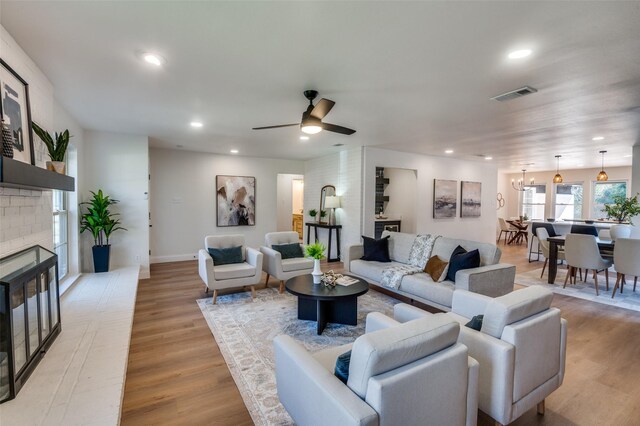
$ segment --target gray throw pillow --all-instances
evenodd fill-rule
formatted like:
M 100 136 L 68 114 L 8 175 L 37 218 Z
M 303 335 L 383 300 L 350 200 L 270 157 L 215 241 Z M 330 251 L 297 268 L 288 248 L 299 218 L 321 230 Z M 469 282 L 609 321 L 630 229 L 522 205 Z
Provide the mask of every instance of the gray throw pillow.
M 238 247 L 224 248 L 208 248 L 208 251 L 213 260 L 215 266 L 230 264 L 243 263 L 242 246 L 236 246 Z
M 280 252 L 282 259 L 300 258 L 304 257 L 304 255 L 300 244 L 296 243 L 291 243 L 287 244 L 282 244 L 272 245 L 271 248 L 276 251 Z

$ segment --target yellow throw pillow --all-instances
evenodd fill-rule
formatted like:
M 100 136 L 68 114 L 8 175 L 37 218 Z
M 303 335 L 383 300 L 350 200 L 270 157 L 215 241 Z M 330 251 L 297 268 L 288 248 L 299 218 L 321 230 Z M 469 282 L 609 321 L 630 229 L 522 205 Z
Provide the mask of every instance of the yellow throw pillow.
M 445 271 L 449 263 L 440 258 L 436 255 L 433 255 L 428 261 L 425 267 L 424 272 L 430 275 L 434 282 L 441 282 L 445 276 Z

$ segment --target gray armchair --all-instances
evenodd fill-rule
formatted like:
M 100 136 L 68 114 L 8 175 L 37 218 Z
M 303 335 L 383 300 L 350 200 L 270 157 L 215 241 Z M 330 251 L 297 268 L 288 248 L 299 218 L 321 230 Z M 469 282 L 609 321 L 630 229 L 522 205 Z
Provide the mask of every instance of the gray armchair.
M 402 324 L 379 313 L 372 313 L 367 316 L 366 333 L 350 345 L 331 348 L 312 354 L 290 337 L 282 334 L 274 340 L 277 388 L 280 400 L 298 426 L 312 425 L 399 425 L 408 426 L 425 424 L 470 426 L 477 425 L 477 393 L 478 363 L 467 355 L 467 347 L 456 342 L 460 329 L 459 324 L 442 314 Z M 352 349 L 347 385 L 343 384 L 333 373 L 337 356 Z
M 266 282 L 267 286 L 271 276 L 280 281 L 279 290 L 281 294 L 284 289 L 284 281 L 300 275 L 310 274 L 313 271 L 314 263 L 312 259 L 304 258 L 282 259 L 281 253 L 272 249 L 272 245 L 299 243 L 299 236 L 297 232 L 293 231 L 288 231 L 284 232 L 274 232 L 265 234 L 265 246 L 259 247 L 264 256 L 263 270 L 267 273 Z

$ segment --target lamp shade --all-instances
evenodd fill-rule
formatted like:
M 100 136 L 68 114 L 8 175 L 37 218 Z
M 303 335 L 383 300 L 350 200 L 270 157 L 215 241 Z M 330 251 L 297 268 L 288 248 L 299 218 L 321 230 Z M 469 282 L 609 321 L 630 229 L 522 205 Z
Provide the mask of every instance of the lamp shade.
M 338 196 L 326 196 L 325 199 L 324 207 L 327 208 L 340 208 L 340 197 Z

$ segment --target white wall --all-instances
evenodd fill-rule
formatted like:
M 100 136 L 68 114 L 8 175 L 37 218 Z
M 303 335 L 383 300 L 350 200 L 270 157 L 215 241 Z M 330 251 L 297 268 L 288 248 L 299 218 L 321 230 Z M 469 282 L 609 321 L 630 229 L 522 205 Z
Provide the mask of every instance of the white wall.
M 112 210 L 120 213 L 121 225 L 129 231 L 116 231 L 111 238 L 111 267 L 140 265 L 140 278 L 149 278 L 149 209 L 147 200 L 149 189 L 149 154 L 147 137 L 104 132 L 86 131 L 84 135 L 84 171 L 81 183 L 81 192 L 82 201 L 87 201 L 91 196 L 90 191 L 103 190 L 107 195 L 120 201 Z M 89 232 L 81 235 L 82 243 L 83 271 L 93 271 L 92 251 L 93 240 Z
M 563 178 L 563 183 L 583 183 L 583 219 L 591 218 L 592 183 L 596 181 L 596 177 L 601 168 L 591 168 L 589 169 L 577 169 L 559 170 Z M 503 187 L 502 193 L 506 200 L 506 207 L 500 211 L 500 217 L 506 218 L 519 216 L 520 210 L 521 192 L 514 190 L 510 183 L 513 178 L 516 181 L 522 178 L 522 173 L 506 174 L 501 173 L 502 177 Z M 553 208 L 553 196 L 554 190 L 553 178 L 556 172 L 555 171 L 544 171 L 540 172 L 526 173 L 526 179 L 528 183 L 530 178 L 534 178 L 536 184 L 546 184 L 546 195 L 545 218 L 550 217 L 554 217 Z M 606 167 L 605 169 L 610 181 L 624 180 L 628 182 L 628 192 L 631 192 L 631 167 Z
M 393 168 L 384 168 L 384 177 L 389 179 L 389 183 L 386 187 L 384 192 L 389 198 L 384 214 L 390 218 L 396 218 L 401 219 L 401 229 L 403 232 L 416 233 L 416 220 L 418 191 L 417 184 L 417 178 L 415 170 Z
M 497 168 L 485 162 L 466 161 L 450 158 L 426 156 L 367 147 L 364 149 L 363 190 L 364 207 L 363 212 L 364 235 L 374 235 L 375 167 L 417 169 L 417 189 L 416 233 L 435 233 L 450 237 L 461 238 L 485 242 L 495 242 L 495 232 L 497 221 L 495 202 L 497 186 Z M 449 219 L 433 219 L 433 197 L 434 179 L 458 180 L 458 201 L 460 197 L 460 180 L 482 182 L 482 209 L 480 218 L 460 218 L 458 209 L 457 217 Z
M 52 206 L 51 191 L 34 191 L 30 190 L 0 187 L 0 257 L 19 251 L 34 245 L 40 245 L 51 250 L 53 249 L 52 217 Z M 20 47 L 6 30 L 0 26 L 0 50 L 2 59 L 28 83 L 30 99 L 32 120 L 38 123 L 44 128 L 51 129 L 53 124 L 53 87 L 47 78 L 37 66 Z M 34 134 L 34 145 L 36 165 L 44 168 L 46 159 L 46 150 L 44 145 Z
M 150 153 L 151 187 L 151 253 L 151 263 L 192 259 L 196 258 L 197 252 L 203 245 L 205 235 L 224 234 L 244 234 L 247 246 L 258 247 L 264 244 L 264 234 L 277 230 L 277 177 L 279 173 L 290 174 L 301 174 L 304 170 L 304 162 L 298 161 L 208 154 L 185 151 L 151 148 Z M 216 227 L 215 175 L 231 175 L 254 176 L 256 180 L 256 226 L 228 227 Z

